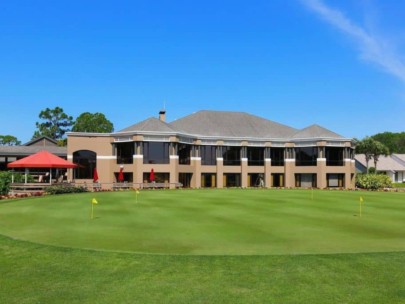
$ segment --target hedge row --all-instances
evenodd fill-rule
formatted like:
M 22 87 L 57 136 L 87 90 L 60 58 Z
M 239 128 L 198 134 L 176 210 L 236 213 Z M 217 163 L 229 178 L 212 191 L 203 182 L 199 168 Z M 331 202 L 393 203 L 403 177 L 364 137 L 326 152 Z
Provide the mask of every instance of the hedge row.
M 66 185 L 54 185 L 56 186 L 51 186 L 46 188 L 45 191 L 46 193 L 54 195 L 59 194 L 79 193 L 88 192 L 87 188 L 83 187 L 78 187 Z

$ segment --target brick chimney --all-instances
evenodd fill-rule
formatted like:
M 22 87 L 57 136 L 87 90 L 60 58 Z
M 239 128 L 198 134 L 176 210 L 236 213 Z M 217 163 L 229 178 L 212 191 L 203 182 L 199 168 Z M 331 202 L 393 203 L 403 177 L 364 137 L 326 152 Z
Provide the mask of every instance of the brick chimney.
M 159 113 L 159 119 L 160 121 L 165 122 L 166 118 L 166 112 L 165 110 L 161 110 Z

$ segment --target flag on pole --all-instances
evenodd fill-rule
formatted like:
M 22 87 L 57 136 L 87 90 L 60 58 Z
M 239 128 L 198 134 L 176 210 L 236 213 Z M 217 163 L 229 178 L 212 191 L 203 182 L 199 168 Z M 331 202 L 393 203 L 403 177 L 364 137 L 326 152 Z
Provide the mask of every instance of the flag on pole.
M 94 217 L 94 205 L 99 203 L 97 201 L 94 197 L 91 202 L 91 219 L 95 218 Z
M 361 218 L 362 214 L 362 204 L 364 200 L 363 200 L 362 196 L 360 196 L 359 201 L 359 215 Z
M 135 194 L 136 192 L 136 204 L 138 201 L 138 197 L 139 193 L 140 193 L 138 189 L 137 188 Z

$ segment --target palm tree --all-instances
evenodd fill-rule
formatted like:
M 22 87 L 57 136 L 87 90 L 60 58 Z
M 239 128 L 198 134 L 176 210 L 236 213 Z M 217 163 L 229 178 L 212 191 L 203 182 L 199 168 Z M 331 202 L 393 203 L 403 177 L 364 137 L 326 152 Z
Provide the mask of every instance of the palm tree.
M 377 163 L 379 159 L 380 156 L 382 155 L 386 156 L 390 154 L 389 151 L 389 149 L 383 144 L 377 141 L 375 141 L 375 143 L 373 147 L 372 148 L 372 157 L 374 161 L 374 166 L 377 172 Z
M 376 170 L 379 157 L 382 155 L 386 156 L 389 155 L 389 149 L 384 145 L 378 141 L 375 140 L 369 137 L 365 137 L 363 140 L 359 141 L 356 147 L 356 153 L 363 154 L 365 155 L 366 165 L 367 169 L 367 173 L 369 173 L 369 165 L 368 165 L 370 160 L 373 159 L 375 168 Z
M 363 140 L 359 141 L 358 142 L 355 150 L 357 154 L 364 154 L 366 163 L 367 173 L 369 173 L 369 161 L 371 160 L 372 156 L 372 148 L 374 144 L 375 141 L 371 138 L 369 137 L 365 137 Z

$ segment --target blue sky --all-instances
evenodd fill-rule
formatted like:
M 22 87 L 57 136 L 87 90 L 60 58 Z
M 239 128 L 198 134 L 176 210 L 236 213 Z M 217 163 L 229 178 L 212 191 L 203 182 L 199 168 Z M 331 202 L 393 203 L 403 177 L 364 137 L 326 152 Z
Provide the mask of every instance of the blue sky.
M 171 121 L 200 110 L 221 110 L 246 112 L 297 128 L 318 124 L 344 136 L 361 138 L 385 131 L 397 132 L 405 131 L 405 19 L 405 2 L 394 0 L 327 0 L 175 1 L 120 1 L 74 1 L 15 1 L 0 1 L 0 135 L 14 135 L 23 142 L 30 141 L 41 110 L 58 106 L 75 118 L 84 112 L 102 112 L 113 123 L 116 131 L 152 116 L 156 117 L 165 104 L 167 112 L 167 121 Z

